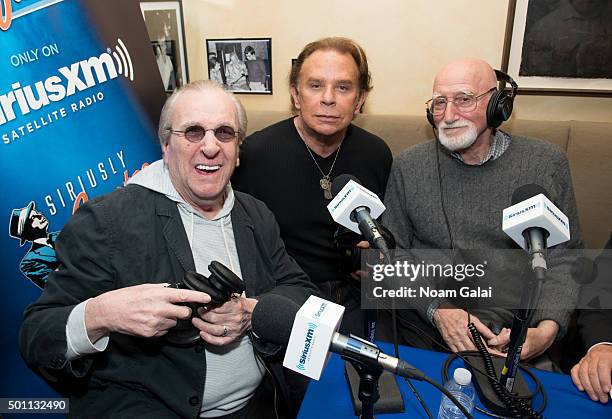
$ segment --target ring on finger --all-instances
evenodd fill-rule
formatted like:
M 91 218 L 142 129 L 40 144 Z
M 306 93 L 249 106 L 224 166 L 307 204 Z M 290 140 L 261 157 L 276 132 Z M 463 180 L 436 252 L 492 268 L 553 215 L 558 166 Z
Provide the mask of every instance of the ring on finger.
M 228 333 L 228 329 L 226 325 L 223 325 L 223 334 L 222 332 L 221 337 L 226 337 Z

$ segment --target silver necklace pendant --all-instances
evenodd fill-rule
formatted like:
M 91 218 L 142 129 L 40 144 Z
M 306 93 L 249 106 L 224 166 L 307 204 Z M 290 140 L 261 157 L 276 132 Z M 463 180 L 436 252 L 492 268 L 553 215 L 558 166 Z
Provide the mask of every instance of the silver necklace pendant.
M 329 200 L 333 198 L 331 190 L 331 184 L 330 177 L 334 167 L 339 155 L 340 149 L 344 140 L 344 137 L 336 150 L 333 162 L 327 174 L 324 173 L 319 164 L 315 158 L 310 148 L 306 142 L 305 138 L 299 126 L 296 124 L 295 126 L 298 132 L 298 134 L 302 140 L 310 156 L 319 172 L 321 173 L 322 177 L 319 182 L 320 186 L 323 190 L 324 194 L 324 199 Z
M 332 200 L 331 186 L 331 182 L 328 176 L 324 176 L 324 177 L 320 179 L 320 185 L 324 192 L 324 198 L 328 200 Z

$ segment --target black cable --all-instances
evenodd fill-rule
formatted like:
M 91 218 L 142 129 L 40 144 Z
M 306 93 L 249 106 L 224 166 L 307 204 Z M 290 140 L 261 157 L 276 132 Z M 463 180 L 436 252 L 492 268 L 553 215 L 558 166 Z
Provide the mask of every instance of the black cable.
M 447 371 L 451 361 L 456 357 L 462 359 L 465 364 L 469 366 L 472 370 L 476 371 L 490 379 L 497 381 L 498 379 L 495 373 L 493 375 L 471 363 L 471 362 L 460 353 L 452 353 L 445 363 L 443 370 L 443 380 L 448 380 L 448 376 Z M 532 380 L 536 383 L 536 390 L 530 396 L 534 397 L 541 392 L 543 401 L 542 406 L 538 409 L 538 413 L 542 414 L 547 404 L 547 396 L 545 391 L 538 378 L 530 371 L 522 366 L 518 367 L 524 372 L 528 374 Z M 400 323 L 405 326 L 414 330 L 428 337 L 433 342 L 450 352 L 452 352 L 446 343 L 439 340 L 423 329 L 398 317 Z M 475 406 L 475 410 L 492 417 L 499 417 L 493 413 Z M 466 352 L 466 354 L 479 354 L 479 352 Z M 511 394 L 510 397 L 517 397 Z
M 419 327 L 411 323 L 404 321 L 400 318 L 398 318 L 400 322 L 405 326 L 413 329 L 428 337 L 432 341 L 449 352 L 453 352 L 447 345 L 447 344 L 437 339 L 427 332 Z M 463 360 L 466 364 L 476 371 L 487 377 L 491 378 L 487 372 L 483 370 L 472 364 L 469 360 L 465 358 L 459 353 L 453 353 L 458 357 Z
M 434 127 L 433 131 L 435 140 L 436 154 L 436 164 L 438 179 L 438 183 L 440 195 L 440 199 L 441 207 L 446 225 L 450 243 L 450 249 L 454 251 L 455 247 L 454 246 L 454 241 L 451 229 L 450 224 L 444 204 L 444 198 L 443 191 L 442 178 L 440 164 L 440 150 L 439 152 L 440 145 L 436 130 Z M 453 259 L 454 257 L 454 252 L 453 253 Z
M 522 372 L 528 375 L 530 379 L 536 383 L 536 389 L 529 395 L 525 397 L 534 399 L 540 392 L 542 395 L 542 403 L 537 413 L 543 413 L 547 405 L 547 396 L 539 380 L 532 371 L 522 366 L 519 366 Z M 455 359 L 458 358 L 463 359 L 461 355 L 480 355 L 479 351 L 463 351 L 460 353 L 452 353 L 445 361 L 442 370 L 442 379 L 444 383 L 449 380 L 449 372 L 450 366 Z M 480 412 L 491 417 L 498 418 L 507 418 L 503 416 L 490 412 L 475 405 L 475 409 Z M 472 365 L 466 362 L 471 368 Z M 512 397 L 518 397 L 513 395 L 512 395 Z M 481 371 L 476 368 L 477 371 Z
M 509 391 L 505 392 L 508 394 L 501 394 L 499 389 L 495 383 L 497 383 L 501 386 L 495 370 L 491 356 L 482 341 L 481 335 L 471 320 L 471 314 L 469 310 L 467 310 L 468 320 L 468 328 L 474 342 L 477 347 L 477 353 L 483 360 L 488 380 L 497 395 L 508 408 L 513 401 L 508 401 L 508 397 L 513 398 L 517 397 Z M 537 384 L 536 392 L 524 397 L 531 400 L 538 394 L 541 388 L 541 384 L 530 371 L 529 373 Z M 504 416 L 498 415 L 475 406 L 477 410 L 490 416 L 503 418 Z M 448 376 L 448 368 L 450 364 L 445 363 L 443 369 L 443 381 L 445 381 Z M 537 413 L 543 413 L 543 409 Z M 529 414 L 532 412 L 525 412 L 525 414 Z M 452 356 L 448 358 L 453 358 Z
M 394 349 L 394 353 L 396 358 L 400 359 L 397 329 L 397 318 L 395 304 L 395 299 L 393 299 L 392 302 L 391 312 L 392 316 L 392 336 Z M 427 415 L 429 419 L 433 419 L 433 416 L 427 405 L 414 385 L 410 379 L 406 377 L 403 377 L 421 406 Z M 386 257 L 386 261 L 390 266 L 391 260 L 389 255 L 387 252 Z
M 420 395 L 418 391 L 410 379 L 406 377 L 403 377 L 405 381 L 409 386 L 415 396 L 421 405 L 427 415 L 429 419 L 433 419 L 433 416 L 431 412 L 425 402 Z
M 483 359 L 485 369 L 488 373 L 488 380 L 497 395 L 511 412 L 511 416 L 515 418 L 529 418 L 540 419 L 544 418 L 541 414 L 532 409 L 530 405 L 523 399 L 514 397 L 498 380 L 491 377 L 496 375 L 495 368 L 491 357 L 485 346 L 479 333 L 474 324 L 470 321 L 468 328 L 475 344 L 479 352 Z
M 256 363 L 260 363 L 264 368 L 268 374 L 272 377 L 273 385 L 273 403 L 274 407 L 275 419 L 279 419 L 278 408 L 277 403 L 278 405 L 277 396 L 277 382 L 262 356 L 256 350 L 253 344 L 252 347 L 255 358 Z M 287 404 L 290 411 L 292 410 L 291 402 L 287 399 Z M 251 338 L 252 340 L 252 335 Z

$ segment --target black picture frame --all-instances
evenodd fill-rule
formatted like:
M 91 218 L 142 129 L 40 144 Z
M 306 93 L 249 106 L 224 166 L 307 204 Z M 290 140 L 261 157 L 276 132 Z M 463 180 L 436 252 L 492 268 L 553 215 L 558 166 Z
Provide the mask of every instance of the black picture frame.
M 218 39 L 205 39 L 206 46 L 207 62 L 209 79 L 218 81 L 228 91 L 238 94 L 258 94 L 269 95 L 273 94 L 272 61 L 272 38 L 228 38 Z
M 575 30 L 567 30 L 563 25 L 573 24 L 571 19 L 562 19 L 566 10 L 561 8 L 573 7 L 571 3 L 561 0 L 557 2 L 540 2 L 532 0 L 509 0 L 502 64 L 502 70 L 508 73 L 519 85 L 518 94 L 535 95 L 612 97 L 612 54 L 603 50 L 599 51 L 598 46 L 608 45 L 612 49 L 612 38 L 605 42 L 594 42 L 600 37 L 596 34 Z M 609 60 L 610 66 L 598 66 L 594 63 L 601 59 Z M 600 67 L 609 72 L 601 75 L 605 77 L 597 77 L 597 73 L 593 70 Z M 608 2 L 606 13 L 612 15 L 612 2 Z M 567 44 L 572 42 L 576 45 L 575 52 Z M 559 31 L 564 32 L 564 37 L 559 36 Z M 581 61 L 580 57 L 588 57 Z M 547 43 L 542 40 L 552 40 Z
M 182 0 L 172 1 L 151 0 L 139 2 L 142 15 L 146 25 L 153 52 L 156 59 L 164 87 L 167 93 L 171 93 L 176 88 L 188 83 L 188 72 L 182 4 Z

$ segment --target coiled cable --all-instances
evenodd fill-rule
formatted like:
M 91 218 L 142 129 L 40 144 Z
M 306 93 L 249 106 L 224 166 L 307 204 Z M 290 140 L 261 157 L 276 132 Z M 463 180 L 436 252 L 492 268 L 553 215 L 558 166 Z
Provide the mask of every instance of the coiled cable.
M 542 415 L 534 410 L 524 399 L 515 397 L 497 380 L 492 378 L 496 376 L 495 368 L 492 359 L 483 342 L 480 334 L 472 321 L 468 325 L 469 331 L 473 339 L 475 345 L 483 360 L 488 380 L 497 395 L 510 411 L 511 418 L 524 418 L 543 419 Z

